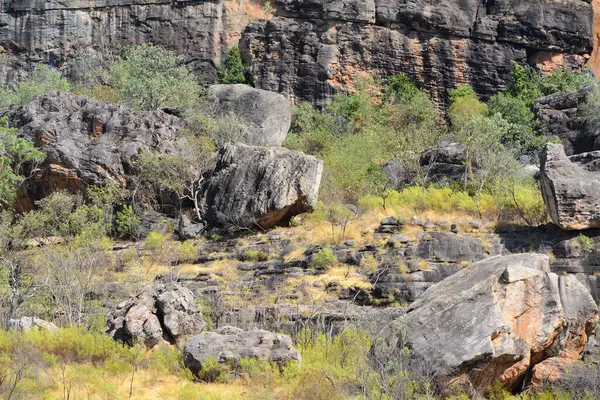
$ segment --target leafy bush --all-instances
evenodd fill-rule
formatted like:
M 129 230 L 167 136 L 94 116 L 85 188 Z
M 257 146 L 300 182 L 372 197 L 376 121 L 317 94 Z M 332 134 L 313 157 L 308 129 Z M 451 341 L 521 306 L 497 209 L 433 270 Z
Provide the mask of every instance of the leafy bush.
M 133 238 L 141 224 L 141 220 L 137 216 L 134 211 L 132 205 L 125 205 L 122 210 L 117 212 L 115 221 L 116 231 L 119 236 L 123 238 Z
M 34 148 L 33 144 L 26 140 L 16 136 L 16 129 L 9 129 L 7 117 L 0 118 L 0 211 L 11 206 L 15 198 L 17 189 L 25 179 L 25 163 L 32 163 L 34 164 L 42 162 L 45 158 L 45 154 Z
M 71 86 L 67 80 L 63 77 L 59 71 L 42 64 L 40 64 L 34 70 L 28 79 L 18 83 L 14 90 L 8 89 L 0 89 L 0 107 L 7 106 L 13 104 L 24 104 L 29 102 L 40 95 L 55 91 L 59 91 L 66 92 L 71 91 Z
M 245 75 L 245 70 L 239 47 L 234 45 L 230 50 L 226 58 L 217 70 L 219 79 L 219 83 L 226 84 L 243 84 L 247 83 Z
M 499 93 L 490 99 L 488 103 L 489 111 L 489 115 L 499 114 L 509 123 L 507 130 L 501 141 L 519 149 L 523 152 L 532 152 L 541 150 L 545 142 L 545 137 L 537 133 L 537 124 L 533 113 L 530 106 L 520 97 L 515 97 L 505 93 Z
M 577 238 L 580 244 L 583 251 L 586 252 L 590 253 L 595 251 L 596 247 L 594 240 L 586 235 L 580 234 Z
M 112 87 L 117 89 L 120 100 L 125 104 L 136 109 L 145 110 L 155 110 L 160 108 L 181 106 L 198 100 L 202 90 L 191 73 L 184 64 L 183 57 L 176 55 L 162 47 L 149 44 L 144 44 L 128 49 L 125 58 L 113 67 L 109 74 L 109 81 Z
M 204 358 L 202 363 L 202 367 L 198 373 L 199 379 L 204 382 L 226 382 L 228 379 L 228 373 L 226 367 L 220 364 L 217 358 L 212 356 L 208 356 Z
M 330 266 L 334 264 L 338 261 L 336 256 L 333 251 L 330 247 L 325 247 L 314 254 L 312 261 L 313 265 L 318 269 L 325 269 Z

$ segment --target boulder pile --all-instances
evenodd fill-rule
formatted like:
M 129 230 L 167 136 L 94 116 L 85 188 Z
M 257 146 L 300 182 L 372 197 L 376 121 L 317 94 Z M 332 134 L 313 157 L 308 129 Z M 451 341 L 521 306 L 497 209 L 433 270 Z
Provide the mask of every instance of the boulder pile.
M 137 341 L 143 343 L 147 348 L 152 348 L 162 343 L 176 344 L 183 336 L 201 332 L 205 328 L 205 323 L 202 317 L 201 308 L 192 292 L 188 289 L 178 284 L 158 284 L 150 287 L 131 299 L 118 305 L 116 309 L 109 317 L 107 323 L 107 333 L 117 340 L 128 342 Z

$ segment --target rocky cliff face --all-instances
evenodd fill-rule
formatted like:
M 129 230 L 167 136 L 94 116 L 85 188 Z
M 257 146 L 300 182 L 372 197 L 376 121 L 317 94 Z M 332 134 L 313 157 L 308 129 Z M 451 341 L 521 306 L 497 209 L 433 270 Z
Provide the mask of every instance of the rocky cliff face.
M 37 63 L 43 62 L 66 68 L 77 56 L 89 59 L 90 53 L 104 53 L 113 48 L 118 52 L 129 45 L 145 42 L 161 44 L 184 55 L 189 66 L 205 83 L 215 82 L 215 67 L 230 46 L 240 40 L 256 87 L 284 93 L 293 98 L 320 102 L 339 90 L 353 87 L 357 76 L 365 72 L 384 77 L 400 72 L 406 72 L 437 101 L 443 104 L 446 98 L 446 89 L 462 83 L 469 83 L 486 98 L 504 86 L 511 69 L 511 61 L 536 63 L 544 69 L 560 66 L 581 66 L 593 49 L 594 28 L 592 4 L 587 0 L 485 0 L 450 0 L 443 2 L 420 0 L 279 0 L 272 2 L 277 11 L 274 19 L 263 12 L 263 0 L 99 0 L 91 2 L 87 0 L 5 0 L 0 15 L 0 84 L 12 83 L 21 78 Z
M 581 65 L 592 49 L 593 15 L 592 5 L 585 0 L 547 1 L 503 1 L 453 0 L 435 3 L 423 0 L 363 0 L 341 1 L 307 0 L 277 0 L 278 17 L 268 21 L 255 21 L 248 26 L 242 36 L 241 45 L 257 86 L 286 93 L 301 99 L 321 100 L 341 88 L 352 86 L 358 73 L 367 72 L 383 77 L 400 72 L 408 74 L 438 102 L 445 103 L 447 89 L 463 83 L 470 83 L 478 93 L 488 96 L 504 86 L 511 69 L 511 61 L 546 64 Z
M 216 80 L 216 66 L 228 49 L 239 40 L 240 34 L 251 18 L 264 18 L 262 0 L 202 0 L 198 1 L 184 0 L 179 1 L 161 0 L 75 0 L 71 1 L 53 0 L 5 0 L 0 11 L 0 85 L 13 82 L 21 78 L 37 63 L 47 63 L 60 67 L 65 67 L 79 56 L 89 58 L 91 53 L 105 53 L 109 50 L 119 52 L 127 46 L 147 42 L 159 44 L 184 55 L 189 66 L 204 82 L 211 83 Z

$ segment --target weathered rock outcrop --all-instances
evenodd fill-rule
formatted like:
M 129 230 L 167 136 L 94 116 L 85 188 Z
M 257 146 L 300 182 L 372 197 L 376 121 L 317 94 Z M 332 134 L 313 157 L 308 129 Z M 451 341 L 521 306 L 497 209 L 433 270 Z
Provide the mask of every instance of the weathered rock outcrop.
M 236 44 L 244 28 L 252 18 L 267 18 L 261 1 L 208 0 L 204 1 L 130 0 L 102 0 L 91 2 L 83 0 L 70 1 L 20 0 L 5 0 L 0 9 L 0 84 L 13 83 L 24 76 L 38 63 L 47 63 L 70 72 L 73 68 L 86 69 L 95 58 L 119 53 L 128 46 L 148 42 L 162 45 L 184 56 L 186 63 L 204 82 L 215 83 L 217 76 L 216 67 L 232 45 Z
M 563 146 L 556 144 L 548 144 L 542 156 L 541 163 L 541 182 L 543 198 L 549 213 L 554 222 L 564 230 L 580 230 L 594 228 L 600 228 L 600 193 L 599 189 L 600 173 L 600 152 L 595 152 L 580 154 L 570 158 L 566 156 Z
M 520 254 L 487 259 L 471 265 L 430 288 L 415 302 L 410 306 L 405 316 L 400 318 L 399 325 L 404 328 L 406 344 L 419 356 L 434 360 L 439 373 L 457 382 L 471 383 L 475 388 L 486 389 L 498 379 L 508 388 L 513 389 L 526 378 L 526 374 L 533 366 L 550 357 L 557 356 L 566 350 L 580 355 L 585 350 L 588 336 L 593 330 L 597 317 L 597 307 L 584 285 L 574 276 L 559 276 L 550 272 L 548 256 L 538 254 Z
M 281 95 L 276 93 L 253 88 L 247 85 L 238 84 L 236 85 L 214 85 L 209 88 L 207 101 L 213 115 L 218 115 L 231 112 L 242 117 L 246 122 L 248 126 L 246 137 L 242 140 L 245 144 L 257 146 L 280 146 L 287 136 L 292 120 L 292 109 L 288 99 Z
M 54 323 L 47 321 L 41 319 L 36 317 L 23 317 L 19 319 L 11 319 L 7 322 L 10 329 L 23 330 L 29 330 L 33 329 L 38 330 L 45 330 L 51 332 L 57 331 L 59 329 Z
M 340 89 L 352 88 L 356 73 L 367 72 L 383 77 L 402 72 L 407 74 L 440 103 L 446 102 L 446 88 L 469 82 L 485 98 L 504 86 L 512 68 L 511 62 L 545 62 L 550 58 L 557 65 L 559 57 L 562 65 L 582 65 L 585 54 L 592 51 L 593 12 L 591 4 L 583 0 L 551 1 L 519 1 L 507 0 L 488 2 L 455 0 L 435 3 L 421 0 L 371 0 L 335 1 L 314 0 L 302 1 L 280 0 L 275 2 L 277 17 L 268 21 L 253 21 L 244 31 L 240 45 L 257 87 L 286 93 L 300 99 L 323 100 Z
M 184 336 L 201 332 L 205 328 L 205 323 L 202 317 L 201 308 L 192 292 L 186 288 L 174 283 L 154 285 L 131 299 L 118 305 L 117 309 L 110 315 L 107 321 L 107 333 L 117 340 L 126 342 L 139 341 L 150 349 L 162 343 L 176 343 Z
M 69 93 L 50 93 L 37 98 L 27 105 L 11 108 L 8 113 L 10 124 L 19 129 L 18 134 L 27 139 L 46 154 L 47 158 L 19 194 L 18 209 L 25 210 L 33 208 L 33 202 L 59 190 L 67 190 L 71 192 L 83 192 L 88 185 L 101 185 L 111 182 L 123 187 L 127 185 L 130 175 L 135 169 L 133 162 L 141 150 L 167 152 L 172 151 L 177 131 L 184 124 L 178 118 L 160 111 L 150 112 L 135 112 L 122 106 L 100 101 Z
M 596 89 L 592 84 L 579 91 L 564 92 L 558 93 L 538 99 L 534 104 L 533 109 L 536 116 L 541 125 L 543 131 L 550 138 L 555 137 L 561 139 L 565 148 L 566 155 L 570 155 L 598 150 L 600 150 L 600 132 L 591 131 L 586 124 L 586 120 L 583 114 L 583 107 L 590 93 Z
M 217 359 L 219 363 L 235 363 L 245 357 L 274 362 L 282 364 L 289 361 L 302 361 L 299 351 L 293 347 L 291 338 L 286 335 L 276 334 L 263 330 L 255 330 L 245 331 L 239 328 L 225 326 L 214 332 L 203 333 L 192 337 L 185 345 L 183 355 L 185 364 L 194 374 L 198 374 L 207 358 L 212 357 Z
M 322 162 L 311 156 L 282 148 L 270 148 L 250 146 L 239 144 L 228 144 L 219 151 L 217 158 L 217 165 L 205 189 L 204 202 L 206 219 L 214 226 L 229 229 L 256 227 L 267 229 L 284 222 L 296 215 L 311 211 L 317 200 L 323 166 Z

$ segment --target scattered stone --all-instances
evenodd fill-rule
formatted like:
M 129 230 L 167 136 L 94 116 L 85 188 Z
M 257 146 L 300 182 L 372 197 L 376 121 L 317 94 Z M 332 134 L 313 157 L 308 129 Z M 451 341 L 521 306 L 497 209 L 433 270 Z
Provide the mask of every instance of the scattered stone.
M 410 238 L 406 236 L 398 234 L 395 234 L 390 237 L 386 243 L 387 246 L 392 248 L 402 244 L 406 244 L 410 242 Z
M 183 355 L 185 366 L 198 376 L 205 362 L 208 357 L 216 358 L 218 362 L 224 365 L 237 363 L 241 359 L 246 357 L 283 364 L 290 361 L 301 361 L 300 352 L 293 347 L 291 338 L 286 335 L 273 333 L 263 330 L 255 330 L 245 331 L 236 327 L 225 326 L 214 332 L 208 332 L 193 336 L 185 345 Z

